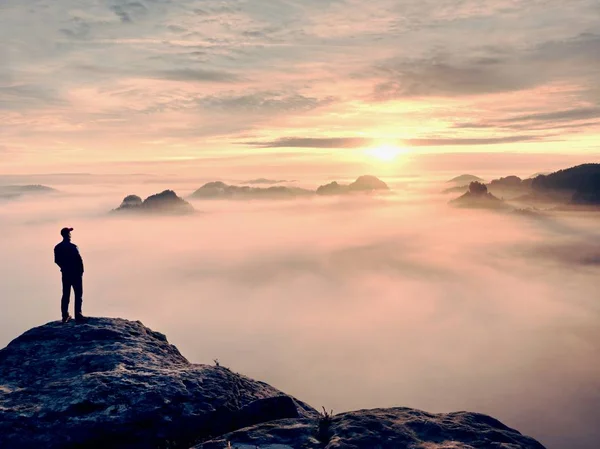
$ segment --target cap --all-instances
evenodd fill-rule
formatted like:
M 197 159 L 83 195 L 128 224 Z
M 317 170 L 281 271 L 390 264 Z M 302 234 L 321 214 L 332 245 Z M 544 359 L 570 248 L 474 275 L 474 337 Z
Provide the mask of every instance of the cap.
M 60 232 L 62 236 L 64 236 L 71 232 L 75 228 L 66 227 L 64 228 L 62 228 Z

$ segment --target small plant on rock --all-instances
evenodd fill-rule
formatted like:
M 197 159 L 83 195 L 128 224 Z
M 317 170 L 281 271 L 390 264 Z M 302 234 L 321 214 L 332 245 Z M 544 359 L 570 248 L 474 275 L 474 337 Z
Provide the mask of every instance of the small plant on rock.
M 317 438 L 320 442 L 324 444 L 328 444 L 331 440 L 332 434 L 331 426 L 334 414 L 332 409 L 329 413 L 323 406 L 323 413 L 320 413 L 319 420 L 318 418 Z

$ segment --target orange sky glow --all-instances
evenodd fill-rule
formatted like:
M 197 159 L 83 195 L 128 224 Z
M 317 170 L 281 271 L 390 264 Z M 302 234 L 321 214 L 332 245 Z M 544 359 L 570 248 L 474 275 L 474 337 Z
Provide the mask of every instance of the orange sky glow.
M 513 0 L 418 2 L 414 0 L 361 2 L 357 0 L 252 2 L 199 0 L 177 2 L 109 1 L 84 6 L 73 0 L 35 2 L 28 10 L 15 0 L 0 4 L 0 139 L 2 173 L 110 168 L 110 164 L 221 159 L 223 171 L 249 156 L 257 160 L 256 168 L 284 156 L 292 165 L 300 161 L 309 168 L 323 166 L 399 164 L 414 155 L 449 153 L 498 153 L 572 155 L 574 160 L 598 160 L 598 140 L 600 133 L 600 93 L 598 86 L 600 43 L 600 10 L 592 0 L 578 0 L 565 12 L 562 2 Z M 372 148 L 397 147 L 397 157 L 383 157 Z

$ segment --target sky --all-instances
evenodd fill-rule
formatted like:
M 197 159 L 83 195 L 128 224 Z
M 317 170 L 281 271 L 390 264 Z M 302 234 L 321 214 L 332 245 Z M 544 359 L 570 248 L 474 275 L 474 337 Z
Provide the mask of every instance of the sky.
M 118 169 L 122 163 L 135 169 L 140 163 L 219 159 L 223 171 L 245 158 L 251 168 L 275 163 L 305 165 L 308 171 L 328 164 L 333 168 L 368 160 L 372 149 L 393 147 L 400 158 L 425 154 L 486 153 L 571 155 L 580 159 L 597 159 L 600 128 L 600 58 L 600 6 L 596 0 L 547 0 L 301 0 L 246 1 L 242 0 L 0 0 L 0 160 L 3 173 Z

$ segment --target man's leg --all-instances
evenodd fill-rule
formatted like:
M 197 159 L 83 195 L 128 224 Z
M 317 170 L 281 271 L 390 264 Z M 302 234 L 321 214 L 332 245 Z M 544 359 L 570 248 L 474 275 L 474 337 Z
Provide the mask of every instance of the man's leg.
M 70 299 L 71 283 L 69 278 L 63 274 L 62 279 L 62 289 L 61 308 L 62 318 L 64 319 L 69 316 L 69 311 L 68 313 Z
M 75 318 L 77 319 L 82 317 L 82 301 L 83 291 L 82 280 L 82 276 L 77 276 L 72 279 L 72 283 L 74 292 L 75 300 Z

